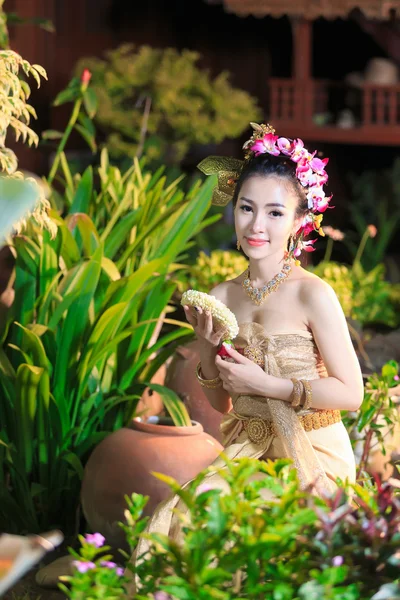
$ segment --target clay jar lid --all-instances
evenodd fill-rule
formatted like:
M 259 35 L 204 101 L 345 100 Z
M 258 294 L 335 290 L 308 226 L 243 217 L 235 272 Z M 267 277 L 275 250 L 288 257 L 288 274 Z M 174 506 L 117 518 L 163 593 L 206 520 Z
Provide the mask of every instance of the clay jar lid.
M 189 436 L 201 434 L 204 430 L 202 425 L 196 421 L 191 420 L 192 426 L 175 426 L 171 418 L 162 416 L 151 416 L 145 421 L 140 421 L 134 418 L 131 423 L 131 428 L 146 433 L 169 436 Z

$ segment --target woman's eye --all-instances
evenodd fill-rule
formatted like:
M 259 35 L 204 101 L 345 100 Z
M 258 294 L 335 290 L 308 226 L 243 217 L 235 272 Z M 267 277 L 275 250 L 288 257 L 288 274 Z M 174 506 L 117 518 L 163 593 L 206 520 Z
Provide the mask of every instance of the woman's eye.
M 274 217 L 278 217 L 282 216 L 282 213 L 279 211 L 273 210 L 275 211 L 271 211 L 270 214 L 271 215 Z
M 249 209 L 250 212 L 252 210 L 250 206 L 246 205 L 242 205 L 243 206 L 239 206 L 241 207 L 239 208 L 245 212 L 249 212 L 246 210 L 244 209 Z

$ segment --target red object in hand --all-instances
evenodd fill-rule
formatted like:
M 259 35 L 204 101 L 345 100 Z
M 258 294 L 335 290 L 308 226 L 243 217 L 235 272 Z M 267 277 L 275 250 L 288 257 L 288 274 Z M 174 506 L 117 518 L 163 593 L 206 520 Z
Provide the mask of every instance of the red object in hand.
M 219 355 L 222 359 L 227 361 L 230 362 L 235 362 L 235 360 L 230 356 L 225 347 L 224 344 L 227 345 L 232 346 L 230 347 L 235 348 L 233 343 L 229 340 L 224 340 L 221 344 L 218 350 L 217 355 Z

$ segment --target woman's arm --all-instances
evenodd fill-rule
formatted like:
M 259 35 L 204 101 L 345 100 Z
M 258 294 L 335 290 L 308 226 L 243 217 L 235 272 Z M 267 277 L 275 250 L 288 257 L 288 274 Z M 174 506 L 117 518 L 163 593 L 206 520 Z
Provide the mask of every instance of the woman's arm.
M 335 409 L 355 411 L 359 408 L 362 402 L 364 389 L 360 365 L 351 340 L 346 320 L 339 302 L 331 286 L 319 278 L 305 280 L 302 287 L 301 294 L 306 311 L 309 325 L 328 373 L 328 377 L 311 381 L 312 393 L 312 407 L 319 409 Z M 288 401 L 293 388 L 292 381 L 273 377 L 268 388 L 268 393 L 273 397 Z
M 212 389 L 204 387 L 202 389 L 212 407 L 219 412 L 224 413 L 228 413 L 232 408 L 232 403 L 230 395 L 222 386 Z M 217 354 L 217 349 L 211 353 L 209 351 L 207 356 L 200 351 L 201 369 L 204 378 L 209 379 L 213 379 L 219 376 L 219 371 L 215 364 L 215 358 Z

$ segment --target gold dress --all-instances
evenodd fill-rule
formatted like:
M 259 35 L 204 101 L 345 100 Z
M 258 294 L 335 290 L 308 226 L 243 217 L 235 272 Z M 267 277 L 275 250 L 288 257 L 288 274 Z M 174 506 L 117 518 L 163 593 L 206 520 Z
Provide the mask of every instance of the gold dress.
M 310 486 L 316 494 L 333 492 L 336 488 L 335 480 L 339 478 L 350 483 L 355 481 L 355 459 L 348 434 L 340 418 L 340 412 L 335 410 L 295 409 L 287 402 L 263 397 L 234 394 L 232 398 L 233 410 L 223 418 L 221 429 L 224 435 L 224 453 L 230 459 L 245 457 L 264 459 L 291 458 L 296 468 L 302 488 Z M 242 323 L 234 347 L 243 349 L 243 354 L 261 366 L 267 373 L 278 377 L 314 380 L 328 375 L 311 333 L 302 330 L 291 333 L 270 334 L 258 323 Z M 185 508 L 178 496 L 172 496 L 159 505 L 149 522 L 146 531 L 166 534 L 179 541 L 180 531 L 178 522 L 171 509 L 178 507 L 181 512 Z M 216 473 L 209 473 L 206 480 L 208 485 L 225 490 L 224 480 Z M 135 560 L 147 549 L 147 540 L 141 540 L 131 560 Z M 217 458 L 212 466 L 223 467 L 225 463 L 222 458 Z

